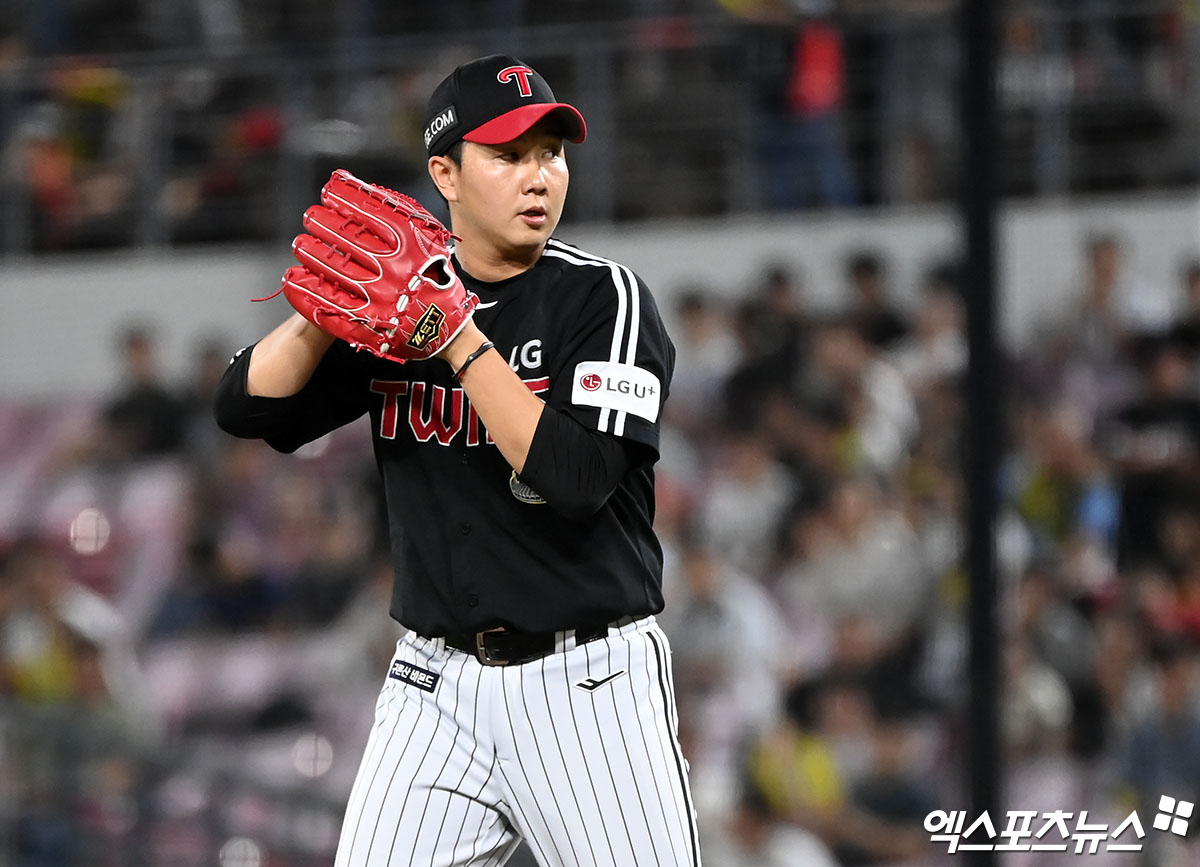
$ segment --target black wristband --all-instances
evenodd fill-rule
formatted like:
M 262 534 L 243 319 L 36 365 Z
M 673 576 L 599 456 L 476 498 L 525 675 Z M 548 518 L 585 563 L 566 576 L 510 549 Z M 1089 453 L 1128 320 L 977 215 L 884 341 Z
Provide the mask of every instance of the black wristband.
M 461 381 L 462 375 L 473 362 L 486 352 L 494 347 L 494 342 L 487 340 L 468 356 L 459 369 L 454 373 L 455 377 Z

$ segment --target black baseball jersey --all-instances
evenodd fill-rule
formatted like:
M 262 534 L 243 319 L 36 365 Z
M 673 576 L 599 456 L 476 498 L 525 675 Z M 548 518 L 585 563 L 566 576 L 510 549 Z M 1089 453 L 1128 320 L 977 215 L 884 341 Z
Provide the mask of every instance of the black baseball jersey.
M 369 412 L 376 459 L 384 482 L 395 570 L 391 614 L 402 624 L 424 635 L 462 634 L 500 626 L 526 631 L 554 630 L 661 611 L 662 552 L 652 528 L 654 509 L 653 462 L 658 455 L 660 419 L 674 365 L 674 350 L 649 290 L 630 269 L 553 239 L 533 268 L 501 282 L 483 283 L 458 270 L 465 284 L 481 298 L 474 320 L 533 393 L 587 427 L 638 443 L 639 460 L 595 515 L 576 521 L 558 513 L 518 478 L 495 445 L 445 362 L 436 360 L 398 364 L 334 343 L 305 388 L 289 399 L 252 398 L 260 412 L 286 414 L 288 434 L 265 437 L 273 447 L 287 452 Z

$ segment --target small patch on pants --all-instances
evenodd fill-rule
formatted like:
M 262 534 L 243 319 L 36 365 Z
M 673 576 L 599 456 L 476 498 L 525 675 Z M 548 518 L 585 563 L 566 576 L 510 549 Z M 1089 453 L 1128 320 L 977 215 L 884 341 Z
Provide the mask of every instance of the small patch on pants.
M 389 677 L 432 693 L 436 687 L 440 676 L 432 672 L 403 662 L 399 660 L 394 660 L 388 675 Z

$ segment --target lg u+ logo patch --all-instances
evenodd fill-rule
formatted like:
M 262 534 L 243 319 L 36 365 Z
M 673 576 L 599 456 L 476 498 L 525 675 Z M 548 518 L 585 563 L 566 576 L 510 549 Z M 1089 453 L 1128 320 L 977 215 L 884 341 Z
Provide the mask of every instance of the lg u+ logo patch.
M 661 384 L 657 375 L 635 365 L 615 362 L 581 362 L 576 367 L 571 399 L 574 404 L 630 413 L 651 422 L 657 421 L 661 402 Z

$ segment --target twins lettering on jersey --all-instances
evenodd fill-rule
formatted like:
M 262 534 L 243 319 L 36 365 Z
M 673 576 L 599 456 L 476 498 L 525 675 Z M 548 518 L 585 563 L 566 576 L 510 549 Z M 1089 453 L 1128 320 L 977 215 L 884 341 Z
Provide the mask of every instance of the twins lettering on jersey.
M 407 410 L 408 424 L 418 442 L 436 441 L 439 445 L 448 446 L 466 428 L 466 445 L 494 444 L 494 440 L 483 429 L 476 410 L 469 403 L 462 388 L 448 388 L 419 381 L 372 379 L 369 390 L 383 396 L 379 435 L 385 439 L 396 439 L 401 416 Z M 550 389 L 549 377 L 522 380 L 535 395 Z
M 465 427 L 467 431 L 467 446 L 477 446 L 483 441 L 494 445 L 494 440 L 484 432 L 482 441 L 480 419 L 461 388 L 448 388 L 420 381 L 372 379 L 369 390 L 383 396 L 379 435 L 385 439 L 395 439 L 401 418 L 406 409 L 410 428 L 418 442 L 434 441 L 447 447 Z M 535 371 L 542 366 L 542 340 L 534 339 L 514 346 L 510 354 L 509 365 L 516 373 L 523 367 Z M 545 392 L 551 387 L 549 377 L 542 377 L 522 379 L 534 394 Z

